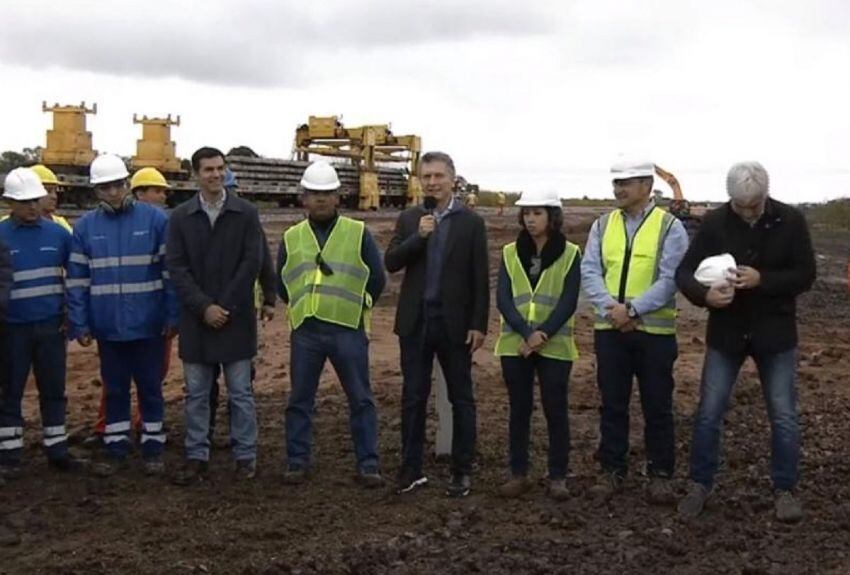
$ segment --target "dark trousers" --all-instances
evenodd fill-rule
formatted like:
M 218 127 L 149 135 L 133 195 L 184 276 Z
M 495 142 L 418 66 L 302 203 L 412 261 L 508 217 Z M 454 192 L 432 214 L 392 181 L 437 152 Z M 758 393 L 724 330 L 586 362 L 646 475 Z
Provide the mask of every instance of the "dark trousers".
M 135 380 L 142 419 L 141 451 L 144 457 L 158 456 L 162 453 L 166 437 L 163 427 L 164 405 L 162 391 L 162 373 L 164 338 L 158 337 L 128 341 L 116 341 L 98 340 L 102 378 L 107 388 L 106 419 L 104 442 L 108 456 L 115 458 L 125 458 L 129 452 L 131 444 L 130 439 L 131 420 L 130 405 L 131 382 Z
M 65 386 L 66 364 L 66 342 L 61 318 L 41 322 L 5 325 L 2 347 L 2 389 L 0 393 L 0 462 L 7 464 L 16 464 L 20 463 L 23 444 L 23 420 L 21 406 L 25 388 L 31 369 L 34 373 L 39 393 L 39 403 L 43 429 L 43 442 L 48 458 L 62 458 L 67 452 L 67 435 L 65 427 L 66 405 Z
M 428 318 L 423 327 L 413 335 L 400 338 L 401 364 L 403 379 L 402 406 L 402 467 L 421 473 L 424 446 L 427 402 L 430 394 L 433 362 L 435 355 L 440 363 L 446 380 L 448 396 L 453 413 L 452 456 L 452 473 L 469 474 L 472 468 L 476 438 L 476 411 L 471 372 L 471 353 L 468 345 L 455 343 L 449 339 L 443 319 L 437 316 Z
M 637 331 L 624 333 L 614 330 L 596 330 L 595 335 L 595 347 L 597 366 L 597 380 L 602 400 L 600 429 L 601 435 L 598 458 L 604 471 L 625 475 L 628 467 L 627 456 L 629 445 L 629 408 L 633 379 L 637 377 L 645 426 L 644 437 L 648 461 L 647 471 L 651 475 L 669 477 L 673 475 L 675 463 L 675 441 L 672 408 L 672 394 L 674 386 L 673 367 L 678 354 L 675 335 L 655 335 Z
M 509 426 L 509 466 L 513 476 L 526 476 L 529 468 L 529 444 L 530 426 L 534 400 L 534 377 L 536 372 L 540 385 L 542 406 L 547 423 L 549 443 L 548 460 L 548 477 L 553 480 L 566 478 L 570 443 L 568 416 L 568 382 L 573 362 L 547 358 L 534 354 L 530 358 L 501 356 L 502 373 L 508 390 L 510 407 Z

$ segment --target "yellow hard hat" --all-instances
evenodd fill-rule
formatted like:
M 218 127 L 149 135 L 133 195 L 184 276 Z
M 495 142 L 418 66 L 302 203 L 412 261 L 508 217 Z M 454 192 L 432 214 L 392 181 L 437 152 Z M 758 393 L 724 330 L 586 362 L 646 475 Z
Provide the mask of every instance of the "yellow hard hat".
M 37 165 L 31 166 L 31 170 L 35 172 L 43 184 L 48 184 L 59 185 L 60 183 L 55 173 L 44 165 L 39 164 Z
M 141 187 L 159 187 L 170 188 L 165 178 L 157 169 L 150 167 L 145 167 L 135 172 L 131 179 L 131 190 Z

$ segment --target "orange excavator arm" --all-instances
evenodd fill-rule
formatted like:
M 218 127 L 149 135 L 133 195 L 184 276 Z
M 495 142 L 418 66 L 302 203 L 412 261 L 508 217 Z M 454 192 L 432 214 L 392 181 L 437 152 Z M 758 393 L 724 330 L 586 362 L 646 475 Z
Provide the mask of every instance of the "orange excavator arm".
M 677 201 L 685 200 L 679 183 L 676 177 L 671 173 L 665 170 L 659 166 L 655 164 L 655 173 L 669 185 L 673 192 L 673 199 Z

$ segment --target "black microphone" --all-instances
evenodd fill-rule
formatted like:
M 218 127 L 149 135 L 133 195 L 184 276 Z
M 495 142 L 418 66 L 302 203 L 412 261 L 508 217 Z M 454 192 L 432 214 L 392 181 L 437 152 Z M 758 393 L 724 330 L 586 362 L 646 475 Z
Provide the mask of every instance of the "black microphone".
M 432 196 L 425 196 L 423 199 L 423 207 L 428 215 L 432 215 L 437 206 L 437 199 Z

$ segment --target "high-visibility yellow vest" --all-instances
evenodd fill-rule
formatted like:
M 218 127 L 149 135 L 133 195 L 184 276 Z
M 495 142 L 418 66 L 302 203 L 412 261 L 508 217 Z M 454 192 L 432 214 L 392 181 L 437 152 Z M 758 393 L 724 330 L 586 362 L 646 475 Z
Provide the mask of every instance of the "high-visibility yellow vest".
M 535 329 L 549 317 L 559 301 L 564 285 L 564 281 L 580 251 L 577 245 L 567 242 L 563 253 L 554 263 L 543 271 L 534 289 L 523 267 L 516 248 L 516 241 L 503 247 L 503 259 L 511 282 L 514 305 L 528 324 Z M 574 337 L 574 315 L 548 340 L 538 354 L 544 357 L 567 361 L 575 361 L 579 356 Z M 514 331 L 502 316 L 499 336 L 494 353 L 498 356 L 519 356 L 519 347 L 523 340 L 522 335 Z
M 286 251 L 286 263 L 280 273 L 289 298 L 289 319 L 292 330 L 297 329 L 307 317 L 312 317 L 354 329 L 360 326 L 364 307 L 371 308 L 371 300 L 365 290 L 370 270 L 361 257 L 361 246 L 365 227 L 364 223 L 340 215 L 321 251 L 308 221 L 304 221 L 288 229 L 283 235 Z M 331 274 L 323 273 L 322 268 L 332 270 Z
M 599 224 L 601 256 L 605 282 L 609 294 L 615 299 L 623 303 L 629 302 L 646 292 L 658 278 L 660 258 L 664 241 L 675 220 L 674 216 L 657 207 L 653 207 L 643 220 L 629 245 L 623 212 L 617 209 L 602 217 Z M 661 308 L 641 315 L 637 329 L 646 333 L 667 335 L 676 333 L 676 306 L 674 297 Z M 605 317 L 596 313 L 595 330 L 614 329 Z

